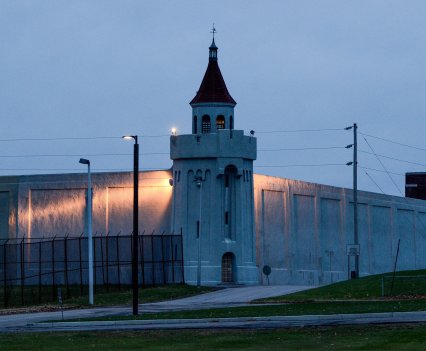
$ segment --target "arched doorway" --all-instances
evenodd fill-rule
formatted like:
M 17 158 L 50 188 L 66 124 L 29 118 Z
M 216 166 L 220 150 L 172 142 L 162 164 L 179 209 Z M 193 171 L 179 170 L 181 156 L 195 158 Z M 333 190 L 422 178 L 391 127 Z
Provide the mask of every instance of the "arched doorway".
M 221 279 L 223 283 L 230 283 L 235 282 L 235 256 L 233 253 L 227 252 L 222 257 L 222 270 Z

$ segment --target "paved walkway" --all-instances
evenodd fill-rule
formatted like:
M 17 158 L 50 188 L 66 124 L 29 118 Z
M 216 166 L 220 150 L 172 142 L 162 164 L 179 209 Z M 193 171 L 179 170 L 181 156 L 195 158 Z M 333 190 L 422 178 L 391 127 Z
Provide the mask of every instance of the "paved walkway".
M 198 309 L 216 308 L 238 306 L 246 305 L 252 301 L 259 299 L 290 294 L 296 292 L 313 288 L 310 286 L 251 286 L 247 287 L 243 287 L 229 288 L 182 299 L 141 305 L 141 312 L 157 312 L 164 311 Z
M 141 304 L 139 309 L 140 313 L 149 312 L 158 312 L 178 310 L 201 309 L 212 308 L 229 307 L 245 305 L 254 300 L 267 297 L 283 295 L 312 288 L 308 286 L 251 286 L 245 287 L 228 288 L 209 293 L 199 295 L 182 299 L 161 302 L 157 303 Z M 0 332 L 25 330 L 29 324 L 52 320 L 60 320 L 62 317 L 61 311 L 49 312 L 29 313 L 0 316 Z M 132 311 L 131 307 L 109 307 L 107 308 L 96 308 L 72 310 L 64 310 L 64 319 L 91 318 L 112 315 L 130 315 Z

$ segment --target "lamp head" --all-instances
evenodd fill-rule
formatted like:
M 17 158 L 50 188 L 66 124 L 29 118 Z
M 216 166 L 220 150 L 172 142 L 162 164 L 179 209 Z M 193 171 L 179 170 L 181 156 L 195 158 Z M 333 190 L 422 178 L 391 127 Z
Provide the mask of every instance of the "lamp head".
M 79 163 L 82 164 L 90 165 L 90 160 L 82 158 L 80 158 Z
M 174 126 L 171 130 L 171 134 L 174 136 L 176 136 L 177 132 L 177 130 Z
M 135 142 L 136 144 L 138 141 L 138 139 L 137 135 L 126 135 L 121 137 L 126 140 L 132 140 L 132 138 Z

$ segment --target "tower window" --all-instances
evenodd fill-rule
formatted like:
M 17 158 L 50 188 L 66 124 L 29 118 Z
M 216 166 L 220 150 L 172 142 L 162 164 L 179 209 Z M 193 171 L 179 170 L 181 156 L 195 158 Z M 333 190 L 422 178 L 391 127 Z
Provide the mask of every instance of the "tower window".
M 230 129 L 233 130 L 234 128 L 234 122 L 232 114 L 230 117 Z
M 193 118 L 193 134 L 197 134 L 198 130 L 197 127 L 197 117 L 196 114 Z
M 228 225 L 229 223 L 229 213 L 227 210 L 225 213 L 225 224 Z
M 202 133 L 210 133 L 211 131 L 211 124 L 210 117 L 208 115 L 204 115 L 202 118 Z
M 216 119 L 216 129 L 225 129 L 225 119 L 223 115 L 219 115 Z

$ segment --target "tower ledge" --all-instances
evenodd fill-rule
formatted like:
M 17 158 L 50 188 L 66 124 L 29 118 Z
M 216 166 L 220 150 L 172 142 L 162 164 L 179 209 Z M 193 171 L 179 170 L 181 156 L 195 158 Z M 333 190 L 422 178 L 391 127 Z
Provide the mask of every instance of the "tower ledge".
M 257 156 L 257 141 L 255 137 L 250 136 L 246 136 L 242 130 L 231 130 L 226 129 L 220 130 L 216 133 L 196 134 L 187 135 L 171 136 L 170 145 L 170 156 L 172 160 L 182 159 L 203 158 L 240 158 L 244 159 L 255 160 Z

